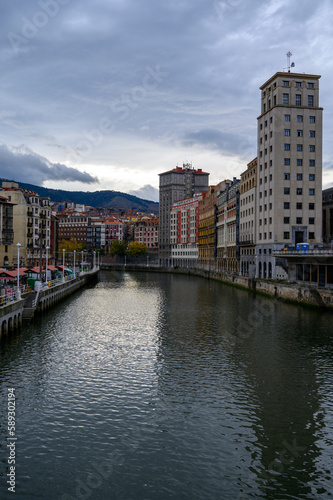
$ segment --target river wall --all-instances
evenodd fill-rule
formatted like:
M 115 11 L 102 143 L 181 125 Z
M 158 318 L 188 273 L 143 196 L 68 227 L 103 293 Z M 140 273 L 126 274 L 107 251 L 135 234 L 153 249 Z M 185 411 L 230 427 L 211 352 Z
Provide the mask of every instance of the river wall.
M 29 321 L 35 316 L 52 307 L 57 303 L 74 293 L 91 282 L 96 281 L 98 274 L 98 270 L 93 270 L 68 281 L 60 282 L 49 288 L 42 288 L 39 292 L 33 291 L 22 297 L 22 299 L 8 304 L 0 308 L 0 336 L 5 335 L 21 328 L 24 321 Z
M 176 274 L 183 274 L 203 277 L 207 279 L 211 279 L 225 283 L 225 284 L 247 290 L 253 293 L 263 295 L 284 301 L 305 306 L 316 307 L 333 311 L 333 289 L 312 287 L 295 283 L 291 284 L 271 280 L 253 279 L 249 279 L 245 277 L 192 268 L 191 269 L 179 268 L 169 268 L 141 266 L 102 264 L 99 269 L 106 270 L 115 269 L 115 270 L 155 272 L 160 272 Z

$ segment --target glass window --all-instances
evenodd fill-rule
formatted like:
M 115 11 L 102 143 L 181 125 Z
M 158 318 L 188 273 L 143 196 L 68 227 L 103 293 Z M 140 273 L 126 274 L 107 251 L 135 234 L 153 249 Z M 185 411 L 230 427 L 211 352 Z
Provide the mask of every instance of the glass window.
M 313 217 L 309 217 L 309 224 L 314 224 L 315 222 L 315 218 Z
M 303 135 L 303 130 L 297 130 L 297 135 L 298 137 L 302 137 Z
M 290 207 L 290 203 L 288 202 L 284 202 L 284 209 L 289 209 Z
M 301 210 L 302 208 L 302 202 L 297 202 L 296 204 L 296 208 L 297 210 Z
M 301 87 L 302 85 L 302 83 L 300 82 L 295 82 L 295 86 L 297 87 Z
M 315 196 L 315 189 L 313 188 L 309 188 L 309 195 L 313 196 L 314 194 Z
M 289 81 L 283 81 L 283 86 L 288 87 L 289 87 Z
M 290 129 L 285 129 L 284 132 L 285 137 L 286 136 L 290 136 Z
M 298 195 L 302 195 L 302 188 L 297 188 L 296 191 L 297 196 Z
M 290 114 L 286 114 L 285 113 L 284 118 L 286 122 L 290 122 Z
M 297 122 L 303 122 L 303 116 L 301 115 L 297 115 Z
M 309 166 L 314 167 L 315 165 L 315 160 L 311 160 L 310 158 L 309 162 Z
M 309 203 L 309 210 L 314 210 L 315 208 L 315 204 L 313 203 Z
M 283 96 L 283 105 L 289 105 L 289 94 L 284 93 Z
M 314 105 L 314 96 L 310 95 L 308 97 L 308 107 L 313 107 Z
M 314 88 L 314 83 L 312 82 L 308 82 L 307 85 L 308 88 Z
M 309 232 L 309 238 L 310 240 L 315 239 L 315 233 L 313 232 Z
M 290 233 L 288 232 L 284 232 L 284 239 L 289 239 L 290 237 Z
M 301 173 L 297 173 L 296 178 L 296 180 L 301 181 L 302 179 L 302 174 Z
M 286 144 L 285 142 L 284 146 L 284 150 L 286 151 L 290 151 L 290 144 Z
M 297 159 L 297 166 L 302 166 L 303 164 L 303 160 L 301 159 Z
M 290 180 L 290 173 L 284 173 L 284 180 Z
M 290 193 L 290 188 L 285 187 L 284 189 L 284 193 L 285 195 L 289 195 Z
M 309 181 L 315 181 L 315 174 L 309 174 Z
M 309 151 L 311 152 L 315 152 L 315 146 L 314 145 L 310 145 L 309 147 Z
M 301 106 L 302 104 L 302 95 L 300 94 L 296 94 L 295 97 L 295 105 L 297 106 Z
M 290 220 L 290 217 L 284 217 L 284 224 L 289 224 Z
M 315 123 L 315 116 L 310 116 L 309 119 L 310 124 L 311 123 Z
M 296 224 L 302 224 L 302 217 L 296 217 Z
M 290 165 L 290 158 L 284 158 L 284 165 Z
M 303 151 L 303 145 L 301 144 L 297 144 L 297 151 Z
M 310 130 L 309 133 L 309 137 L 315 137 L 315 131 L 314 130 Z

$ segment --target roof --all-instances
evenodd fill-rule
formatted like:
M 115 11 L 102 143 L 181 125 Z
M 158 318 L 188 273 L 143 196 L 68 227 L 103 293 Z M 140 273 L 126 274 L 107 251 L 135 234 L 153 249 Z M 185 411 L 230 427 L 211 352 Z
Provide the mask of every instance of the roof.
M 317 79 L 317 80 L 321 78 L 321 75 L 316 75 L 301 73 L 280 72 L 277 72 L 264 83 L 260 88 L 260 90 L 262 90 L 272 81 L 278 77 L 283 77 L 287 78 L 292 77 L 302 79 Z

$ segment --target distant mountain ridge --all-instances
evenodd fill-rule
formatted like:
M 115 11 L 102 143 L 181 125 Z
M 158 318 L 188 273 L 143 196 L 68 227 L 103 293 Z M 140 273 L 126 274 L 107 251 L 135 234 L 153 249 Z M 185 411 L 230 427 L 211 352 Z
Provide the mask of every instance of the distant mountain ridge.
M 14 182 L 18 182 L 19 186 L 25 189 L 36 192 L 39 196 L 46 197 L 50 197 L 51 201 L 56 202 L 70 202 L 98 208 L 114 208 L 122 210 L 134 210 L 144 212 L 149 212 L 157 214 L 159 210 L 159 204 L 156 202 L 142 199 L 136 196 L 116 191 L 106 190 L 92 192 L 74 191 L 69 191 L 47 188 L 17 181 Z

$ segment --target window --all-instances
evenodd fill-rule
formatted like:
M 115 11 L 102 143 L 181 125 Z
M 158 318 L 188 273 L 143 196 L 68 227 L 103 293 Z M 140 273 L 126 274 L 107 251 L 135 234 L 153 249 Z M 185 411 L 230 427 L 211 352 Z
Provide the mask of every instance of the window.
M 302 224 L 302 217 L 296 217 L 296 224 Z
M 289 94 L 284 93 L 283 96 L 283 105 L 289 105 Z
M 313 137 L 311 138 L 315 137 L 315 131 L 314 130 L 310 130 L 309 133 L 309 137 Z
M 295 82 L 295 86 L 297 87 L 301 87 L 302 85 L 302 83 L 300 82 Z
M 284 224 L 289 224 L 290 220 L 290 217 L 284 217 Z
M 315 152 L 315 146 L 314 145 L 310 145 L 309 148 L 309 152 Z
M 302 179 L 302 174 L 301 173 L 297 173 L 296 178 L 296 180 L 301 181 Z
M 315 208 L 315 204 L 313 203 L 309 203 L 309 210 L 314 210 Z
M 303 145 L 301 144 L 297 144 L 297 151 L 303 151 Z
M 302 203 L 301 202 L 297 202 L 296 204 L 296 208 L 297 210 L 301 210 L 302 208 Z
M 297 166 L 302 166 L 303 164 L 303 160 L 301 159 L 297 159 Z
M 284 232 L 284 239 L 289 239 L 290 237 L 290 233 L 288 232 Z
M 284 150 L 286 151 L 290 151 L 290 144 L 286 144 L 285 142 L 284 146 Z
M 309 224 L 314 224 L 315 222 L 315 218 L 313 217 L 309 217 Z
M 309 238 L 310 240 L 315 239 L 315 233 L 313 232 L 309 232 Z
M 285 195 L 289 195 L 290 193 L 290 188 L 289 187 L 285 187 L 284 189 L 284 193 Z
M 303 122 L 303 116 L 301 115 L 297 115 L 297 122 Z
M 302 188 L 297 188 L 296 191 L 297 196 L 298 195 L 302 195 Z
M 284 120 L 287 122 L 290 122 L 290 114 L 285 114 L 284 116 Z
M 288 202 L 284 202 L 284 209 L 290 209 L 290 203 Z
M 309 195 L 314 196 L 315 194 L 315 189 L 313 188 L 309 188 Z
M 310 158 L 309 162 L 309 166 L 312 167 L 316 166 L 315 165 L 315 160 L 311 160 Z
M 285 129 L 284 132 L 285 137 L 286 136 L 290 136 L 290 129 Z
M 310 82 L 308 82 L 307 85 L 308 88 L 314 88 L 314 83 Z
M 313 95 L 309 95 L 308 98 L 308 107 L 313 107 L 314 105 L 314 97 Z
M 302 137 L 303 135 L 303 130 L 297 130 L 297 135 L 298 137 Z
M 284 173 L 284 180 L 290 180 L 290 173 Z
M 315 123 L 315 116 L 310 116 L 309 119 L 309 123 Z
M 288 87 L 289 87 L 289 81 L 283 81 L 283 86 Z
M 309 181 L 315 181 L 315 174 L 309 174 Z
M 284 158 L 284 165 L 290 165 L 290 158 Z
M 297 106 L 301 106 L 302 104 L 302 98 L 301 94 L 296 94 L 295 97 L 295 105 Z

